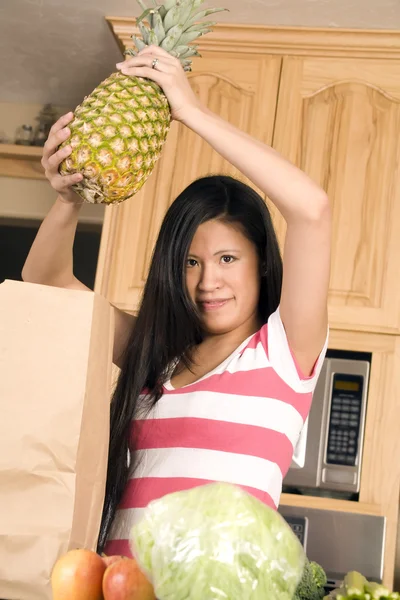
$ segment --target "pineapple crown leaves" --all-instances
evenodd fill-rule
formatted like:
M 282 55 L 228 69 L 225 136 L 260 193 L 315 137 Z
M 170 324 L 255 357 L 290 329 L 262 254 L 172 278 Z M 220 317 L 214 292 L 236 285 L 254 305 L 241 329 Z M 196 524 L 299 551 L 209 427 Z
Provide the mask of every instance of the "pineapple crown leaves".
M 197 50 L 197 46 L 188 46 L 195 40 L 201 36 L 209 33 L 216 22 L 212 21 L 204 21 L 198 24 L 198 21 L 214 13 L 228 10 L 223 8 L 216 8 L 199 10 L 204 0 L 165 0 L 162 5 L 158 5 L 156 0 L 152 0 L 153 6 L 148 8 L 143 0 L 136 0 L 143 11 L 136 21 L 142 38 L 132 36 L 136 48 L 129 49 L 124 53 L 134 56 L 147 46 L 156 45 L 161 47 L 175 57 L 179 58 L 185 71 L 191 71 L 191 57 L 200 56 Z M 144 24 L 144 20 L 148 20 L 149 28 Z

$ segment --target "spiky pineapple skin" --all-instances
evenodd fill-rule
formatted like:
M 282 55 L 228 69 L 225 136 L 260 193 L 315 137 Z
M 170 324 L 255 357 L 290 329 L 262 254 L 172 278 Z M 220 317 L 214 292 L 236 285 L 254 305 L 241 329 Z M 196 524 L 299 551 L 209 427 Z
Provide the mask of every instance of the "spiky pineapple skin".
M 160 155 L 170 127 L 171 114 L 167 98 L 158 85 L 151 81 L 141 78 L 127 76 L 117 72 L 106 79 L 75 109 L 73 121 L 69 125 L 71 136 L 59 147 L 72 146 L 72 153 L 60 165 L 59 171 L 63 175 L 78 173 L 83 174 L 83 180 L 72 187 L 86 202 L 110 204 L 120 203 L 134 196 L 142 187 L 151 173 Z

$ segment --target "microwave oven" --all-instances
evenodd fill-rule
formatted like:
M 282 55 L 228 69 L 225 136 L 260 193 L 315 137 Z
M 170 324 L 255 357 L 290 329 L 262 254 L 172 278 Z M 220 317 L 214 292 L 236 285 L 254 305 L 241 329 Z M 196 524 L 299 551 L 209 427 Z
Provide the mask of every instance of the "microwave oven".
M 298 491 L 302 493 L 303 489 L 331 490 L 333 492 L 344 492 L 356 495 L 359 491 L 361 471 L 371 357 L 369 353 L 356 353 L 328 350 L 314 393 L 310 413 L 296 447 L 291 467 L 283 481 L 284 491 Z

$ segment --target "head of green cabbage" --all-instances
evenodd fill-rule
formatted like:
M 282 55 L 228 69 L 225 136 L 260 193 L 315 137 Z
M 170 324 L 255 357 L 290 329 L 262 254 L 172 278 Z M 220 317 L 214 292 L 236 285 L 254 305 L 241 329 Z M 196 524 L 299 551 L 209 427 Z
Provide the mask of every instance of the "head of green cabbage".
M 160 600 L 292 600 L 303 571 L 306 558 L 301 544 L 288 525 L 279 514 L 243 490 L 230 484 L 215 483 L 168 495 L 149 504 L 141 521 L 133 527 L 131 538 L 131 549 L 140 566 L 153 583 L 156 596 Z

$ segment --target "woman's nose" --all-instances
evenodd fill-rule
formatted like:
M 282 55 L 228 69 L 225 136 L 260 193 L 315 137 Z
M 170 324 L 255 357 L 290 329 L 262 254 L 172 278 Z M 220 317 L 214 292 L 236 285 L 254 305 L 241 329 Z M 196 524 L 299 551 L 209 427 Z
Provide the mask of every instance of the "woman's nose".
M 200 279 L 198 286 L 201 291 L 213 291 L 220 287 L 220 276 L 218 267 L 215 265 L 206 265 L 202 267 Z

